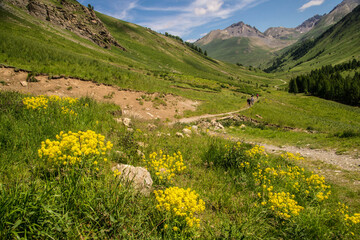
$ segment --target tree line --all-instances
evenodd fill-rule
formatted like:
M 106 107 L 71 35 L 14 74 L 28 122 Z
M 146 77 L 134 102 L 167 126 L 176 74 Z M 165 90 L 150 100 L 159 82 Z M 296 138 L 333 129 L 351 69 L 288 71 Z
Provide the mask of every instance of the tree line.
M 339 102 L 350 105 L 360 106 L 360 73 L 356 72 L 352 77 L 350 74 L 345 77 L 341 76 L 341 72 L 356 69 L 360 67 L 360 61 L 354 59 L 346 63 L 340 64 L 334 66 L 330 65 L 324 66 L 319 69 L 313 70 L 308 74 L 300 75 L 290 80 L 288 92 L 293 93 L 309 93 L 315 96 Z
M 186 45 L 192 49 L 200 53 L 201 54 L 205 54 L 203 55 L 207 56 L 207 52 L 206 49 L 203 53 L 203 50 L 199 47 L 194 44 L 195 43 L 185 42 Z M 183 39 L 178 36 L 173 35 L 168 33 L 169 32 L 165 32 L 165 36 L 168 37 L 175 39 L 183 43 L 184 43 Z

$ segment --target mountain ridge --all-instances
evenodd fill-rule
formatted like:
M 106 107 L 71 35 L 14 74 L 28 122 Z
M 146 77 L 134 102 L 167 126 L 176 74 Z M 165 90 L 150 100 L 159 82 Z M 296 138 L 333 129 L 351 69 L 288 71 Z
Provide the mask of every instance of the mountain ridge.
M 345 0 L 332 9 L 328 14 L 320 15 L 317 14 L 301 23 L 301 24 L 293 28 L 279 27 L 271 27 L 267 29 L 263 33 L 256 28 L 242 22 L 235 23 L 222 30 L 216 30 L 212 31 L 202 38 L 199 39 L 194 43 L 207 52 L 209 56 L 219 60 L 248 65 L 260 66 L 264 63 L 266 59 L 270 61 L 274 57 L 280 54 L 276 52 L 290 46 L 298 41 L 304 41 L 308 39 L 313 39 L 320 35 L 324 32 L 336 22 L 349 13 L 360 4 L 360 0 Z M 258 55 L 258 61 L 252 56 L 257 53 L 251 50 L 256 48 L 264 54 Z M 244 42 L 239 40 L 242 38 L 247 38 L 248 45 Z M 249 63 L 246 59 L 254 59 Z M 231 38 L 237 38 L 238 40 L 231 40 Z M 242 42 L 242 46 L 238 44 Z

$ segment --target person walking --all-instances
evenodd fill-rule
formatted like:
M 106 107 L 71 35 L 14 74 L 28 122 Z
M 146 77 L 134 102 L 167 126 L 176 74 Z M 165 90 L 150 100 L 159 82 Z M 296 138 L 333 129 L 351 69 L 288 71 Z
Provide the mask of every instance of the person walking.
M 252 105 L 251 104 L 251 99 L 248 98 L 247 101 L 248 106 Z
M 252 94 L 250 101 L 251 101 L 251 105 L 255 104 L 254 103 L 254 96 Z

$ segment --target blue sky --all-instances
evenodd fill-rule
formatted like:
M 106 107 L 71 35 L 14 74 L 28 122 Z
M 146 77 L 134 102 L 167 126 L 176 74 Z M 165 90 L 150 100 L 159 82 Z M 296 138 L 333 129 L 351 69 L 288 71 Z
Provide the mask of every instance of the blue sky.
M 184 40 L 188 40 L 193 41 L 203 36 L 212 30 L 219 29 L 223 29 L 232 24 L 242 21 L 249 25 L 254 26 L 263 32 L 268 28 L 281 26 L 286 27 L 295 27 L 316 14 L 322 14 L 327 13 L 333 9 L 342 0 L 154 0 L 79 0 L 79 2 L 86 6 L 90 4 L 94 6 L 95 10 L 122 20 L 138 24 L 142 26 L 149 27 L 154 30 L 163 33 L 167 32 L 171 34 L 179 36 Z

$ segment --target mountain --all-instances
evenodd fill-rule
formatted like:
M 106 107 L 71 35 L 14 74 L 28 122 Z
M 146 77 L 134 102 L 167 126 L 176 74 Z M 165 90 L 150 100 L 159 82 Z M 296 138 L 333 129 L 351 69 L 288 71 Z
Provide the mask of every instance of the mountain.
M 234 24 L 222 30 L 214 30 L 194 43 L 206 51 L 210 56 L 220 60 L 236 63 L 258 66 L 261 64 L 265 63 L 275 56 L 274 52 L 292 44 L 305 33 L 312 29 L 321 18 L 321 16 L 316 15 L 295 28 L 275 27 L 269 28 L 263 33 L 254 27 L 241 22 Z
M 337 64 L 348 61 L 352 59 L 360 59 L 360 6 L 357 6 L 354 10 L 339 21 L 318 37 L 312 40 L 310 39 L 300 42 L 293 46 L 280 56 L 274 60 L 273 64 L 267 71 L 285 71 L 290 70 L 294 72 L 303 71 L 309 71 L 314 68 L 319 68 L 324 65 Z
M 0 66 L 11 66 L 29 71 L 33 74 L 46 74 L 51 79 L 56 79 L 60 76 L 69 77 L 117 86 L 122 89 L 130 89 L 139 91 L 168 93 L 192 99 L 203 103 L 199 109 L 203 111 L 217 112 L 237 109 L 242 102 L 238 100 L 245 94 L 254 93 L 257 85 L 268 84 L 269 79 L 261 76 L 265 73 L 257 73 L 246 68 L 223 62 L 210 58 L 185 43 L 178 37 L 164 35 L 144 27 L 107 16 L 96 11 L 91 6 L 85 7 L 74 0 L 1 0 L 0 5 Z
M 303 36 L 302 36 L 301 40 L 312 39 L 313 39 L 319 36 L 329 28 L 340 20 L 348 14 L 356 7 L 360 4 L 360 0 L 343 0 L 341 3 L 334 7 L 334 9 L 327 14 L 323 15 L 321 19 L 318 22 L 310 31 Z
M 360 4 L 360 0 L 345 0 L 336 6 L 330 13 L 322 15 L 316 15 L 306 20 L 301 24 L 294 28 L 276 27 L 272 27 L 268 29 L 263 33 L 255 28 L 241 22 L 232 25 L 223 30 L 218 30 L 212 31 L 202 38 L 195 42 L 196 45 L 207 51 L 208 55 L 214 58 L 225 61 L 235 63 L 240 63 L 245 65 L 262 66 L 266 65 L 268 61 L 282 53 L 285 49 L 298 41 L 302 42 L 319 36 Z

